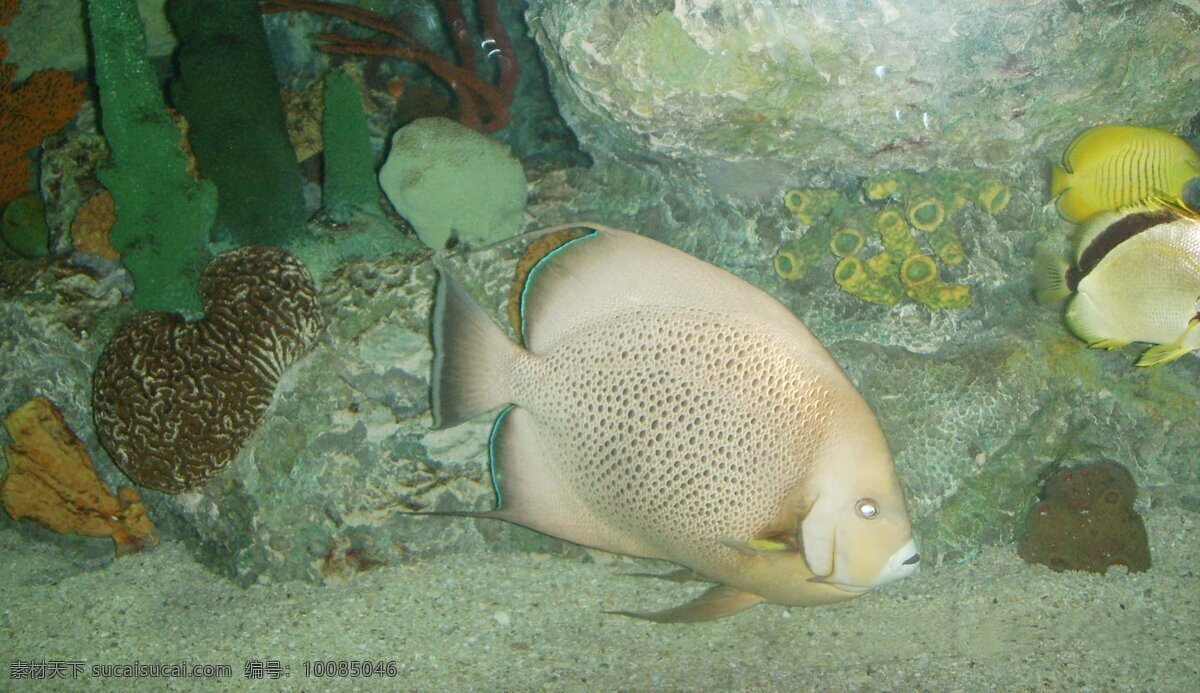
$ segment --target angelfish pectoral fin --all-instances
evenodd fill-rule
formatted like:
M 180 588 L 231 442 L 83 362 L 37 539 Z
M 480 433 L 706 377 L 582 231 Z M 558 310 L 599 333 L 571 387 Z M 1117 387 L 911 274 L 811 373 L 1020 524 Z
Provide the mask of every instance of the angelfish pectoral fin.
M 807 578 L 806 582 L 813 583 L 830 585 L 849 592 L 863 592 L 868 591 L 867 588 L 860 588 L 844 584 L 834 579 L 831 574 L 826 576 L 815 576 Z
M 827 577 L 833 574 L 836 551 L 836 529 L 826 507 L 817 505 L 801 522 L 801 544 L 804 560 L 813 574 L 818 577 Z
M 762 538 L 745 541 L 729 538 L 722 538 L 717 541 L 723 545 L 745 555 L 756 555 L 766 553 L 776 553 L 799 550 L 795 543 L 789 543 L 782 540 Z
M 724 585 L 716 585 L 707 590 L 694 600 L 684 605 L 656 612 L 609 611 L 604 613 L 620 615 L 661 623 L 678 623 L 714 620 L 742 611 L 765 601 L 761 596 Z

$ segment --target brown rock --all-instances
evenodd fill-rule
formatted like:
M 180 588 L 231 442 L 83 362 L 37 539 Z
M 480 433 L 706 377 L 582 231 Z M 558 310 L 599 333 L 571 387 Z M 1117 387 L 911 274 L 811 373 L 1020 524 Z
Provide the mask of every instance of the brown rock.
M 1018 548 L 1018 554 L 1027 562 L 1044 564 L 1057 571 L 1076 570 L 1104 573 L 1110 565 L 1125 565 L 1131 572 L 1146 571 L 1150 566 L 1150 555 L 1145 527 L 1132 505 L 1136 496 L 1136 485 L 1128 469 L 1114 462 L 1101 461 L 1061 469 L 1045 483 L 1041 498 L 1029 511 L 1026 522 L 1026 536 Z
M 74 249 L 80 252 L 96 255 L 108 259 L 119 259 L 120 253 L 109 243 L 109 232 L 116 220 L 114 199 L 112 193 L 106 190 L 89 198 L 81 204 L 71 225 L 71 233 Z

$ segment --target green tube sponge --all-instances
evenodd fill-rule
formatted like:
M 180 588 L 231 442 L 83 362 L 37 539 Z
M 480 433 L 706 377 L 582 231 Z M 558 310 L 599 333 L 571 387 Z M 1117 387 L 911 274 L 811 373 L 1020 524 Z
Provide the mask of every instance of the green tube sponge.
M 98 172 L 101 182 L 114 194 L 117 221 L 110 231 L 110 239 L 136 283 L 132 302 L 140 309 L 182 313 L 187 317 L 198 317 L 204 312 L 197 289 L 201 272 L 211 256 L 206 244 L 217 206 L 216 188 L 209 182 L 193 179 L 188 173 L 188 161 L 180 147 L 181 132 L 165 111 L 155 75 L 149 64 L 141 20 L 135 0 L 88 0 L 88 17 L 94 57 L 94 67 L 102 114 L 102 128 L 111 152 L 110 163 Z
M 451 235 L 466 243 L 481 243 L 501 240 L 516 235 L 521 229 L 527 196 L 526 180 L 520 162 L 513 157 L 505 144 L 446 118 L 436 117 L 416 120 L 395 132 L 387 159 L 379 174 L 379 182 L 396 211 L 412 225 L 421 241 L 435 250 L 444 248 Z
M 176 104 L 189 122 L 189 139 L 203 175 L 215 183 L 220 193 L 217 216 L 212 232 L 213 239 L 241 245 L 255 244 L 281 246 L 306 231 L 307 215 L 304 208 L 299 167 L 286 132 L 286 123 L 274 66 L 266 41 L 258 0 L 168 0 L 165 10 L 180 44 L 177 55 L 178 75 L 171 88 Z
M 886 209 L 876 217 L 875 226 L 880 235 L 884 247 L 898 262 L 909 256 L 919 254 L 920 249 L 911 229 L 897 211 Z
M 850 202 L 838 191 L 829 189 L 814 188 L 810 189 L 799 188 L 787 191 L 784 199 L 785 204 L 798 221 L 806 225 L 811 225 L 819 218 L 827 215 L 836 208 L 846 205 Z
M 957 284 L 948 284 L 939 279 L 934 279 L 933 281 L 917 286 L 908 287 L 906 293 L 916 301 L 932 309 L 961 309 L 969 307 L 974 301 L 969 287 Z
M 827 223 L 821 223 L 811 227 L 798 239 L 789 246 L 797 254 L 802 270 L 801 276 L 810 269 L 820 264 L 828 254 L 832 235 L 832 227 Z
M 888 207 L 883 209 L 877 213 L 874 222 L 875 227 L 879 230 L 880 234 L 884 236 L 909 232 L 907 221 L 901 211 L 892 207 Z
M 935 261 L 927 255 L 914 255 L 906 258 L 901 265 L 900 274 L 900 280 L 906 287 L 915 288 L 928 284 L 937 280 L 938 272 Z
M 863 246 L 865 242 L 865 237 L 862 231 L 851 225 L 843 225 L 833 231 L 830 243 L 830 249 L 836 257 L 844 257 L 855 255 Z
M 773 267 L 780 278 L 787 280 L 797 280 L 802 278 L 806 275 L 809 268 L 797 250 L 791 247 L 785 246 L 778 250 L 773 260 Z
M 359 88 L 354 79 L 342 70 L 332 70 L 325 79 L 322 131 L 324 147 L 323 211 L 335 222 L 346 223 L 357 211 L 383 216 L 379 198 L 380 191 L 375 172 L 366 116 Z
M 841 289 L 863 301 L 886 306 L 896 305 L 903 298 L 903 291 L 894 277 L 878 273 L 873 265 L 878 264 L 871 261 L 864 262 L 854 255 L 842 259 L 834 268 L 835 281 Z
M 1011 198 L 1011 191 L 1001 180 L 989 179 L 982 184 L 978 193 L 978 204 L 986 212 L 993 215 L 998 214 L 1004 210 Z
M 940 198 L 933 194 L 921 192 L 911 197 L 907 204 L 906 215 L 909 222 L 915 229 L 928 232 L 938 228 L 944 220 L 946 215 L 945 204 Z
M 927 255 L 914 255 L 905 259 L 900 268 L 900 280 L 909 296 L 920 303 L 934 309 L 958 309 L 967 307 L 973 302 L 969 288 L 965 286 L 945 283 L 938 276 L 938 270 L 935 260 Z
M 775 270 L 780 277 L 787 280 L 800 280 L 812 269 L 822 263 L 829 253 L 832 240 L 832 226 L 823 222 L 811 227 L 798 238 L 785 243 L 777 252 L 773 262 Z

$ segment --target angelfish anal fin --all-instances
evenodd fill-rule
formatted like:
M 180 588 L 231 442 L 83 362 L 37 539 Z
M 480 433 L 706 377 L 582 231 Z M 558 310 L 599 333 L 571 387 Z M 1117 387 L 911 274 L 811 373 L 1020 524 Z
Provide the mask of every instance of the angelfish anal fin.
M 681 623 L 714 620 L 742 611 L 765 601 L 761 596 L 724 585 L 717 585 L 707 590 L 694 600 L 684 605 L 656 612 L 610 611 L 606 613 L 626 616 L 661 623 Z

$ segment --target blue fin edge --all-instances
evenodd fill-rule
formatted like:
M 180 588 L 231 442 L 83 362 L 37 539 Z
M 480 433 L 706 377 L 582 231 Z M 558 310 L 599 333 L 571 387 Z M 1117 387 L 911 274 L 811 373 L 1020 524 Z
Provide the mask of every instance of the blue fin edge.
M 496 440 L 503 422 L 514 406 L 510 404 L 502 409 L 493 423 L 488 439 L 488 465 L 490 478 L 492 483 L 495 497 L 495 511 L 502 509 L 503 499 L 497 468 Z

